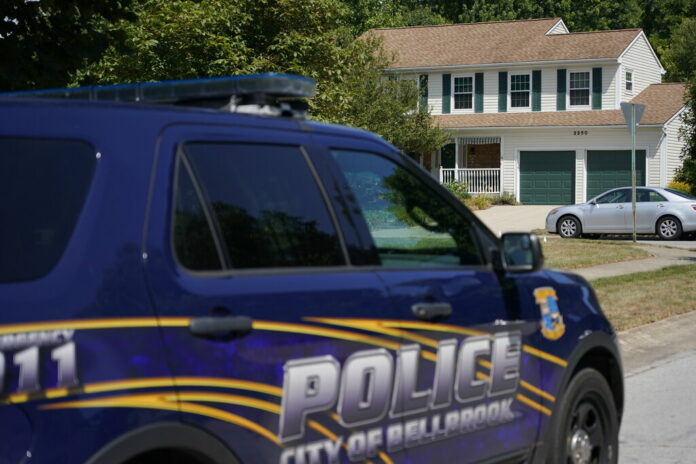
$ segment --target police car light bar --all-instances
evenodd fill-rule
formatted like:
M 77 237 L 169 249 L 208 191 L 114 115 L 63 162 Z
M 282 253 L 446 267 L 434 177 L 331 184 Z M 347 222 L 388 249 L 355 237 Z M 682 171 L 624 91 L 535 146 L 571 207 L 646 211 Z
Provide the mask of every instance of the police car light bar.
M 295 105 L 291 103 L 279 103 L 279 99 L 289 99 L 308 98 L 314 96 L 316 83 L 313 79 L 295 75 L 270 73 L 263 74 L 212 78 L 98 86 L 0 93 L 0 97 L 51 98 L 62 98 L 88 100 L 189 105 L 210 107 L 212 102 L 224 102 L 223 107 L 231 111 L 259 114 L 279 115 L 289 108 L 296 117 L 298 112 L 303 113 L 306 109 L 306 105 Z

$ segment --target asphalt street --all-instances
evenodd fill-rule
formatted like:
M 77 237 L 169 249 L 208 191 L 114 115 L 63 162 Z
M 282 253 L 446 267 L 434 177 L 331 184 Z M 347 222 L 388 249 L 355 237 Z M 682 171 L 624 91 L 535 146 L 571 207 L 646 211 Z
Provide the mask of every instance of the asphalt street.
M 696 312 L 671 318 L 657 323 L 623 332 L 620 336 L 625 367 L 625 385 L 626 391 L 625 412 L 620 437 L 619 464 L 677 464 L 696 463 L 696 340 L 693 329 L 696 319 Z

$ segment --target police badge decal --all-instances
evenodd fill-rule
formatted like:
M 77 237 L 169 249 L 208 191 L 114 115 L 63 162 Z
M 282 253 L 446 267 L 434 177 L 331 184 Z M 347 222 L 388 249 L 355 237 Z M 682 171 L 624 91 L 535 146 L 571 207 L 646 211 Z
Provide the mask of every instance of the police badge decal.
M 551 287 L 541 287 L 534 290 L 534 295 L 536 303 L 540 306 L 541 312 L 541 331 L 543 336 L 550 340 L 556 340 L 563 336 L 565 329 L 563 318 L 559 310 L 557 302 L 558 298 L 555 289 Z

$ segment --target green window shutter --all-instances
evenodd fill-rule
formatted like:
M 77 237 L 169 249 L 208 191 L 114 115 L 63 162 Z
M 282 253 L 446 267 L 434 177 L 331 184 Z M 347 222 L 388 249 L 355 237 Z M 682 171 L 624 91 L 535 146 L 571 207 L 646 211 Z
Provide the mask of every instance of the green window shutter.
M 421 110 L 427 111 L 428 107 L 428 75 L 423 74 L 419 76 L 419 96 L 420 94 L 419 102 L 419 106 Z
M 592 68 L 592 110 L 602 110 L 602 68 L 601 67 L 597 68 Z
M 449 114 L 451 111 L 451 74 L 442 74 L 442 114 Z
M 566 110 L 566 69 L 557 69 L 557 110 L 562 111 Z
M 475 84 L 474 86 L 475 90 L 475 94 L 474 107 L 475 113 L 483 113 L 483 106 L 484 98 L 483 100 L 484 90 L 484 73 L 475 73 Z
M 503 71 L 499 72 L 499 91 L 498 112 L 507 112 L 507 77 L 508 73 Z
M 542 75 L 541 70 L 532 70 L 532 111 L 541 111 L 541 83 Z

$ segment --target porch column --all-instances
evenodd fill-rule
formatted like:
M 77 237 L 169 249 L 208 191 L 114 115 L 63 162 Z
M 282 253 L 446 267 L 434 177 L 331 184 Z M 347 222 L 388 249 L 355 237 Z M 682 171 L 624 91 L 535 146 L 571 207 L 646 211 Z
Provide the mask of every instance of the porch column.
M 456 179 L 457 170 L 459 167 L 459 161 L 461 137 L 455 137 L 455 167 L 454 165 L 455 170 L 455 174 L 454 178 Z

